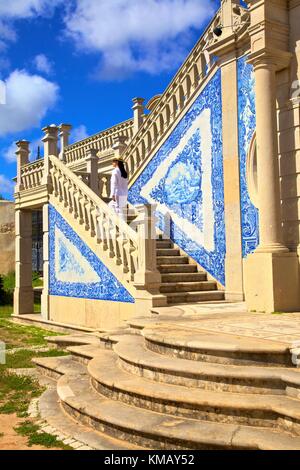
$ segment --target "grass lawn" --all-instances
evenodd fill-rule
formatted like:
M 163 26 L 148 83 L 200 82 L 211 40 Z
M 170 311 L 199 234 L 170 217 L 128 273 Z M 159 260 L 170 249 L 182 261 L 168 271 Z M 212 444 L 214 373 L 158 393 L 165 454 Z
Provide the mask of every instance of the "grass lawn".
M 5 415 L 14 415 L 18 417 L 18 421 L 16 426 L 12 425 L 10 426 L 18 436 L 22 436 L 26 438 L 28 447 L 37 446 L 54 449 L 71 449 L 51 435 L 40 431 L 40 427 L 33 420 L 28 418 L 27 410 L 32 399 L 39 397 L 45 389 L 39 385 L 38 381 L 31 377 L 18 375 L 11 370 L 16 369 L 26 369 L 34 367 L 31 361 L 33 357 L 55 357 L 67 354 L 63 350 L 49 349 L 45 351 L 35 351 L 33 347 L 48 347 L 45 337 L 58 335 L 57 333 L 33 326 L 23 325 L 13 323 L 10 318 L 13 311 L 11 294 L 14 287 L 14 276 L 10 275 L 3 278 L 2 283 L 2 304 L 5 297 L 6 305 L 0 305 L 0 341 L 4 342 L 6 351 L 5 364 L 0 364 L 0 414 Z M 33 278 L 33 286 L 39 286 L 42 284 L 38 277 Z M 5 438 L 5 429 L 1 429 L 0 438 Z M 40 304 L 35 304 L 35 312 L 40 312 Z M 8 350 L 21 348 L 11 353 Z M 5 425 L 8 433 L 12 431 L 7 428 L 9 423 Z

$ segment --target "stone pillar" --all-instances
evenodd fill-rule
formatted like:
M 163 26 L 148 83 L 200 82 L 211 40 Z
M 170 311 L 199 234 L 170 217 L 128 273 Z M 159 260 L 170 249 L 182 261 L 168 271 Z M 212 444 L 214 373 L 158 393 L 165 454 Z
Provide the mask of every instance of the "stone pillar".
M 133 109 L 134 119 L 134 124 L 133 131 L 134 135 L 137 133 L 143 123 L 144 106 L 143 105 L 145 100 L 142 98 L 135 98 L 132 100 L 134 104 L 132 108 Z
M 260 252 L 277 253 L 288 252 L 288 248 L 283 245 L 282 238 L 280 196 L 279 164 L 278 155 L 277 119 L 276 106 L 276 79 L 275 72 L 276 68 L 273 57 L 264 56 L 263 58 L 254 61 L 257 124 L 257 154 L 258 176 L 259 207 L 260 225 L 260 244 L 257 251 Z
M 118 158 L 117 159 L 121 158 L 123 154 L 126 149 L 126 143 L 127 137 L 123 135 L 117 135 L 113 140 L 113 147 L 112 147 L 114 151 L 114 158 Z
M 49 302 L 49 242 L 49 204 L 44 204 L 43 209 L 43 289 L 41 299 L 41 312 L 43 319 L 48 320 L 50 319 Z
M 15 214 L 16 252 L 15 262 L 16 280 L 16 284 L 14 294 L 14 315 L 31 314 L 34 312 L 34 296 L 32 284 L 32 214 L 30 211 L 22 210 L 16 210 Z
M 60 147 L 59 159 L 62 161 L 65 161 L 65 149 L 69 144 L 69 140 L 70 132 L 72 128 L 72 126 L 68 124 L 61 124 L 59 127 Z
M 299 264 L 296 254 L 290 252 L 283 242 L 281 216 L 278 144 L 277 113 L 276 108 L 276 70 L 278 66 L 278 57 L 265 53 L 252 53 L 248 59 L 254 64 L 255 80 L 257 127 L 257 154 L 260 243 L 255 253 L 249 256 L 244 262 L 245 296 L 248 309 L 258 311 L 268 312 L 279 311 L 297 311 L 300 306 L 299 281 Z
M 138 206 L 135 207 L 138 215 L 134 222 L 137 227 L 138 237 L 138 255 L 139 259 L 137 272 L 135 273 L 134 280 L 135 287 L 138 289 L 145 289 L 153 291 L 158 290 L 161 280 L 161 275 L 157 269 L 156 252 L 156 239 L 155 216 L 156 205 L 147 204 Z
M 21 140 L 21 141 L 16 142 L 17 148 L 16 154 L 17 160 L 17 182 L 15 190 L 15 192 L 18 192 L 24 189 L 21 179 L 21 170 L 22 166 L 28 164 L 29 162 L 29 152 L 30 154 L 29 146 L 29 142 L 25 140 Z
M 86 170 L 89 175 L 89 185 L 92 190 L 93 191 L 98 194 L 99 194 L 99 187 L 98 166 L 98 162 L 99 160 L 97 154 L 97 149 L 92 148 L 88 148 L 86 152 Z
M 229 61 L 227 53 L 225 64 L 222 67 L 222 102 L 223 124 L 223 154 L 224 176 L 225 229 L 226 229 L 226 253 L 225 266 L 226 290 L 225 292 L 226 300 L 235 301 L 244 301 L 243 274 L 242 247 L 241 220 L 240 174 L 239 151 L 238 126 L 238 100 L 237 77 L 237 65 L 235 52 Z M 229 88 L 228 83 L 231 84 Z
M 42 180 L 43 184 L 50 184 L 50 172 L 49 157 L 55 155 L 57 158 L 58 154 L 58 127 L 53 124 L 42 129 L 45 134 L 42 140 L 44 143 L 44 172 Z

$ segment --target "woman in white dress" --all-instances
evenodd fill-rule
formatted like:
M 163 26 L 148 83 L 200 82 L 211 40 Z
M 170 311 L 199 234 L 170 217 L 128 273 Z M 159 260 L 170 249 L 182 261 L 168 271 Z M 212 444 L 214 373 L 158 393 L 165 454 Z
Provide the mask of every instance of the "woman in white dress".
M 123 160 L 119 159 L 114 159 L 112 164 L 114 168 L 111 179 L 111 192 L 110 196 L 112 200 L 109 205 L 116 213 L 119 217 L 126 221 L 128 189 L 128 176 Z

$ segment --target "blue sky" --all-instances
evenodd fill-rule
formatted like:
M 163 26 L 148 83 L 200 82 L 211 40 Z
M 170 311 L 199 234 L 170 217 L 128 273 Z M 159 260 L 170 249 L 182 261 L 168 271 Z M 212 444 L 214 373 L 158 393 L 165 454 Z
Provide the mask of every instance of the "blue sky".
M 0 79 L 6 83 L 6 104 L 0 104 L 0 193 L 11 198 L 13 186 L 10 179 L 15 176 L 14 142 L 20 139 L 30 140 L 35 150 L 42 134 L 41 128 L 47 124 L 64 122 L 71 123 L 74 129 L 72 139 L 76 140 L 104 129 L 131 117 L 132 97 L 140 96 L 148 100 L 154 95 L 163 91 L 187 54 L 194 45 L 220 4 L 219 0 L 0 0 Z

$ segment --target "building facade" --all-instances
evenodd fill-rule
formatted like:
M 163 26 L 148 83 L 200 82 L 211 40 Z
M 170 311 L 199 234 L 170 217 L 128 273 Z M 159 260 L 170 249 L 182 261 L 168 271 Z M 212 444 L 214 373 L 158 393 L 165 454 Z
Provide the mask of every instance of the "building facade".
M 245 301 L 250 312 L 300 311 L 299 253 L 300 137 L 300 30 L 300 0 L 248 0 L 248 8 L 241 7 L 238 0 L 221 0 L 221 7 L 165 91 L 147 104 L 149 112 L 145 114 L 143 98 L 134 98 L 133 118 L 75 144 L 68 145 L 69 124 L 44 127 L 44 159 L 29 163 L 29 142 L 18 141 L 18 171 L 16 189 L 16 267 L 15 316 L 33 312 L 32 269 L 32 211 L 43 210 L 43 262 L 44 288 L 42 298 L 42 315 L 48 321 L 103 328 L 114 326 L 133 316 L 148 314 L 152 307 L 177 303 L 222 300 Z M 129 168 L 129 207 L 128 224 L 122 221 L 107 207 L 112 157 L 122 156 Z

